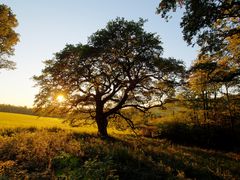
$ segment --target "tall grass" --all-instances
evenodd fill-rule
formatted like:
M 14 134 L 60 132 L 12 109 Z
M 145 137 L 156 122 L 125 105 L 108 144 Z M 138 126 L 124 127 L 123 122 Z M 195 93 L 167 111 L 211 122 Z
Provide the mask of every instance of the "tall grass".
M 53 128 L 37 129 L 22 128 L 10 136 L 3 133 L 0 136 L 0 179 L 37 179 L 41 178 L 50 179 L 58 178 L 73 179 L 179 179 L 189 178 L 192 179 L 239 179 L 240 175 L 239 168 L 240 170 L 240 155 L 237 153 L 224 153 L 211 150 L 206 150 L 199 148 L 193 148 L 171 144 L 169 141 L 156 139 L 144 138 L 136 139 L 136 137 L 128 135 L 114 135 L 114 138 L 110 140 L 103 140 L 92 134 L 75 132 L 67 130 Z
M 240 156 L 239 152 L 223 152 L 215 150 L 208 150 L 197 147 L 191 147 L 177 144 L 172 140 L 170 141 L 166 139 L 136 137 L 128 131 L 123 131 L 120 133 L 114 129 L 109 129 L 109 133 L 114 138 L 106 140 L 101 139 L 96 136 L 96 130 L 93 126 L 85 128 L 81 127 L 77 128 L 73 128 L 63 123 L 61 119 L 49 118 L 41 118 L 34 116 L 30 116 L 5 113 L 0 113 L 0 179 L 100 179 L 184 179 L 240 179 Z M 184 129 L 189 127 L 170 126 L 166 125 L 160 129 L 162 134 L 169 138 L 172 132 L 174 138 L 189 138 L 189 132 L 199 132 L 194 130 Z

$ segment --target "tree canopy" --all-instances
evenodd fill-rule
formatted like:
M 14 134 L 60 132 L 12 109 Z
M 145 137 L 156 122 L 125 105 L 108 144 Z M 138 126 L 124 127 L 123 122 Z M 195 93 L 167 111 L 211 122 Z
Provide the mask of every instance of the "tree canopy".
M 200 45 L 200 51 L 198 56 L 188 71 L 188 77 L 181 92 L 184 98 L 183 99 L 184 104 L 193 111 L 191 115 L 189 115 L 198 125 L 203 118 L 203 124 L 211 123 L 218 124 L 229 124 L 233 130 L 236 122 L 239 121 L 239 97 L 240 57 L 240 7 L 240 1 L 236 0 L 161 0 L 157 9 L 157 13 L 167 20 L 171 19 L 171 11 L 175 12 L 178 8 L 182 8 L 184 10 L 180 26 L 181 26 L 184 40 L 190 45 Z
M 226 39 L 240 34 L 240 27 L 239 23 L 240 19 L 239 15 L 240 13 L 240 1 L 236 0 L 161 0 L 157 9 L 157 13 L 161 15 L 164 18 L 169 19 L 171 10 L 175 11 L 179 6 L 185 9 L 182 19 L 180 24 L 183 29 L 183 35 L 184 39 L 189 45 L 192 44 L 193 45 L 197 43 L 201 48 L 202 53 L 212 53 L 216 52 L 220 50 L 227 44 Z
M 10 8 L 3 4 L 0 4 L 0 69 L 14 69 L 15 65 L 16 64 L 12 61 L 8 60 L 9 55 L 13 55 L 14 49 L 13 47 L 16 45 L 19 40 L 19 36 L 14 30 L 15 26 L 16 28 L 18 24 L 16 17 L 13 13 Z
M 133 126 L 131 119 L 124 113 L 124 109 L 134 108 L 139 111 L 144 112 L 153 107 L 158 107 L 163 105 L 163 98 L 171 94 L 173 88 L 180 75 L 184 72 L 184 67 L 181 61 L 178 61 L 172 58 L 165 59 L 160 57 L 163 50 L 161 46 L 161 42 L 159 38 L 156 34 L 144 31 L 143 26 L 145 21 L 141 19 L 137 22 L 132 21 L 128 21 L 122 18 L 117 18 L 116 20 L 110 21 L 104 29 L 99 30 L 90 37 L 88 43 L 85 45 L 80 44 L 76 45 L 67 45 L 63 50 L 56 54 L 53 59 L 45 61 L 45 67 L 40 76 L 35 76 L 36 85 L 41 88 L 35 100 L 35 105 L 39 108 L 49 107 L 54 106 L 55 97 L 60 93 L 65 95 L 66 100 L 61 105 L 66 108 L 68 113 L 80 113 L 88 114 L 88 117 L 95 120 L 98 126 L 98 131 L 100 135 L 107 136 L 107 126 L 110 118 L 119 117 L 124 119 L 128 122 L 130 126 Z

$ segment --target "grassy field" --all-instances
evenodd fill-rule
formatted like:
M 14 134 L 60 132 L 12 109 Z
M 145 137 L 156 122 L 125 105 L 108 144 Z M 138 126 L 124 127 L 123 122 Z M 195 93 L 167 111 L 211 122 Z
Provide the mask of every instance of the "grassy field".
M 68 130 L 85 133 L 96 133 L 98 129 L 94 126 L 90 126 L 90 125 L 82 127 L 70 127 L 68 123 L 64 123 L 62 119 L 57 118 L 45 117 L 41 117 L 37 116 L 20 114 L 14 113 L 10 113 L 0 112 L 0 130 L 8 129 L 25 128 L 35 128 L 39 129 L 46 128 L 60 128 L 66 130 Z M 127 134 L 131 134 L 134 133 L 129 130 L 121 131 L 119 131 L 115 129 L 109 129 L 109 133 Z
M 36 116 L 19 114 L 13 113 L 8 113 L 0 112 L 0 128 L 15 128 L 19 127 L 24 128 L 34 127 L 38 128 L 51 127 L 68 128 L 70 127 L 66 124 L 63 124 L 61 119 L 54 118 L 40 117 Z
M 110 129 L 110 133 L 113 138 L 109 140 L 103 140 L 97 137 L 95 133 L 87 128 L 71 128 L 65 124 L 61 124 L 61 120 L 52 118 L 40 118 L 33 116 L 5 113 L 0 113 L 0 179 L 104 179 L 165 179 L 240 179 L 240 154 L 236 152 L 226 152 L 174 144 L 165 139 L 137 137 L 123 132 L 119 134 Z

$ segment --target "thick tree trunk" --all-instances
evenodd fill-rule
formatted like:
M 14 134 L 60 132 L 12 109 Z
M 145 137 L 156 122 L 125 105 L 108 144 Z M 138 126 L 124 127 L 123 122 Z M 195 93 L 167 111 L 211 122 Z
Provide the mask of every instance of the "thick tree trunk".
M 98 117 L 97 115 L 96 119 L 98 130 L 98 134 L 101 138 L 105 138 L 109 137 L 107 132 L 107 128 L 108 122 L 106 118 L 102 116 L 100 116 Z
M 107 128 L 108 123 L 107 118 L 104 114 L 103 109 L 104 105 L 101 99 L 101 95 L 97 95 L 99 96 L 96 96 L 96 115 L 95 119 L 97 124 L 98 130 L 98 135 L 102 138 L 106 138 L 108 137 Z

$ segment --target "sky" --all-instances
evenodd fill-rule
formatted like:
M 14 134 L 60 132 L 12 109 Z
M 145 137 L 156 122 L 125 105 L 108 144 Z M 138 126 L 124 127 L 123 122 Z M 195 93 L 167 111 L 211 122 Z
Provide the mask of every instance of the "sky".
M 8 104 L 33 107 L 34 97 L 38 93 L 38 88 L 34 86 L 34 82 L 31 78 L 35 75 L 40 75 L 41 71 L 44 67 L 43 61 L 54 57 L 54 53 L 58 52 L 64 48 L 66 44 L 70 44 L 87 43 L 88 37 L 96 31 L 105 27 L 108 21 L 115 19 L 117 17 L 123 17 L 128 20 L 133 20 L 137 21 L 139 18 L 148 19 L 144 27 L 147 32 L 153 32 L 160 36 L 164 50 L 163 57 L 172 57 L 183 60 L 188 68 L 197 55 L 197 48 L 189 46 L 183 39 L 181 29 L 179 24 L 181 19 L 182 11 L 180 10 L 172 14 L 173 16 L 171 20 L 167 22 L 155 13 L 160 0 L 86 0 L 40 0 L 36 1 L 30 0 L 0 0 L 0 3 L 9 6 L 16 15 L 19 24 L 15 31 L 20 34 L 20 41 L 15 47 L 15 55 L 9 58 L 17 63 L 17 69 L 9 71 L 5 70 L 0 70 L 0 104 Z

